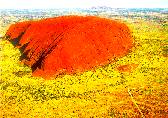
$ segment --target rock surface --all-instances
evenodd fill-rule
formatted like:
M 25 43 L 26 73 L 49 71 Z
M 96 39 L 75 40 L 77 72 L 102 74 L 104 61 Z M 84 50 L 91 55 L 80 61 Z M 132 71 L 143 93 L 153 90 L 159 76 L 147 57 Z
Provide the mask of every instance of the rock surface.
M 107 64 L 114 58 L 123 56 L 128 53 L 133 45 L 133 40 L 129 28 L 125 24 L 115 21 L 108 19 L 92 16 L 60 16 L 62 17 L 49 18 L 36 21 L 31 21 L 19 22 L 10 26 L 6 34 L 6 38 L 15 46 L 20 49 L 22 54 L 20 60 L 25 64 L 31 67 L 34 76 L 40 76 L 48 79 L 52 77 L 56 76 L 60 74 L 71 74 L 79 72 L 83 72 L 90 69 Z

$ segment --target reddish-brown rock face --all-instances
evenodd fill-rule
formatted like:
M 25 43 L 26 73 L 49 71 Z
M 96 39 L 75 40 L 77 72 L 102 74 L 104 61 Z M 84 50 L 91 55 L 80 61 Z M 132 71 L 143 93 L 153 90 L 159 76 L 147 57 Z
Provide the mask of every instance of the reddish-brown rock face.
M 85 16 L 87 17 L 79 16 L 61 16 L 63 17 L 50 18 L 37 21 L 31 21 L 21 22 L 11 25 L 6 34 L 7 39 L 12 42 L 14 46 L 16 46 L 21 50 L 22 56 L 20 57 L 21 61 L 32 68 L 34 76 L 41 76 L 48 79 L 52 76 L 58 75 L 63 73 L 68 74 L 72 74 L 78 72 L 82 72 L 101 65 L 107 64 L 113 59 L 127 54 L 129 50 L 132 46 L 133 41 L 131 36 L 130 31 L 126 25 L 122 23 L 108 19 L 91 16 Z

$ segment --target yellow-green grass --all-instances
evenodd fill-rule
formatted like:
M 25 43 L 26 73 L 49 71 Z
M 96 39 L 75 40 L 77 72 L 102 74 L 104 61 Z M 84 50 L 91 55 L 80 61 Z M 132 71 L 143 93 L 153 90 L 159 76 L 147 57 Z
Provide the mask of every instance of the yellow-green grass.
M 168 29 L 167 25 L 159 24 L 153 21 L 135 20 L 126 19 L 125 23 L 129 26 L 133 34 L 133 37 L 135 41 L 135 45 L 130 53 L 123 57 L 118 59 L 114 62 L 105 66 L 77 75 L 67 75 L 61 76 L 53 80 L 46 80 L 42 78 L 36 78 L 31 76 L 31 69 L 25 66 L 19 62 L 20 53 L 18 49 L 14 48 L 12 44 L 2 38 L 0 41 L 1 48 L 0 52 L 1 80 L 0 79 L 1 87 L 1 117 L 25 118 L 36 117 L 40 118 L 57 117 L 79 117 L 83 118 L 92 117 L 168 117 L 168 72 L 167 74 L 168 66 L 167 53 L 168 33 L 167 34 Z M 121 72 L 116 68 L 121 65 L 128 65 L 131 64 L 137 64 L 138 68 L 134 68 L 129 72 Z

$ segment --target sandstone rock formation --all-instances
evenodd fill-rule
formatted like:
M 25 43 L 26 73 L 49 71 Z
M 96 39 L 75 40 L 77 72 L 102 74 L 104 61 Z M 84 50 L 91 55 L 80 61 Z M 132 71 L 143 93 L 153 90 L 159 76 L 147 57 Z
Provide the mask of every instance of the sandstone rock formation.
M 71 74 L 88 70 L 92 68 L 107 64 L 116 57 L 120 57 L 128 53 L 133 44 L 133 40 L 129 28 L 125 24 L 115 21 L 108 19 L 92 16 L 60 16 L 62 17 L 49 18 L 36 21 L 30 21 L 20 22 L 11 25 L 6 34 L 6 38 L 15 46 L 20 49 L 22 55 L 20 58 L 22 62 L 31 67 L 34 76 L 41 76 L 48 79 L 49 78 L 61 74 Z

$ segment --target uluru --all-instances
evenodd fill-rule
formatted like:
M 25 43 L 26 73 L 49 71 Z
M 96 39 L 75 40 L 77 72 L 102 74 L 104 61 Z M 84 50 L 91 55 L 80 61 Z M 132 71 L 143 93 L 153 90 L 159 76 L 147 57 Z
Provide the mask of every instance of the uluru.
M 102 66 L 111 62 L 115 58 L 121 57 L 127 54 L 133 45 L 133 40 L 129 28 L 125 24 L 118 21 L 113 20 L 94 16 L 58 16 L 60 17 L 48 18 L 39 20 L 18 22 L 11 25 L 6 33 L 6 39 L 10 41 L 15 47 L 19 48 L 21 55 L 20 60 L 26 65 L 32 68 L 32 72 L 33 76 L 39 76 L 48 79 L 51 77 L 54 77 L 61 74 L 72 74 L 86 71 L 96 67 Z

